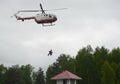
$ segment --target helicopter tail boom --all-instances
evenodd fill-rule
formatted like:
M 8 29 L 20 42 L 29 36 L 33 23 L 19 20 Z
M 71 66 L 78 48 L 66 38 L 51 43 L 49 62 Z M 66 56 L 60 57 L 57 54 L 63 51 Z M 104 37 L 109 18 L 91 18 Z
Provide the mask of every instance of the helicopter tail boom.
M 18 21 L 19 20 L 23 21 L 26 20 L 35 19 L 35 17 L 31 16 L 33 17 L 20 17 L 16 15 L 14 15 Z

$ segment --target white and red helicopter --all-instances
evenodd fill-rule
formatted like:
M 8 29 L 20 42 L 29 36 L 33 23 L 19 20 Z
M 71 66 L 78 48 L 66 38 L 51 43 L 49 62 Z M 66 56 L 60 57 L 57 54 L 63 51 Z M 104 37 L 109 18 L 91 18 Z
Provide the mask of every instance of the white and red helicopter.
M 18 21 L 19 20 L 24 21 L 25 20 L 29 20 L 33 19 L 37 24 L 42 24 L 42 26 L 46 26 L 46 25 L 43 25 L 45 24 L 49 24 L 51 25 L 47 25 L 47 26 L 52 26 L 53 24 L 52 23 L 57 21 L 57 19 L 56 15 L 52 14 L 47 14 L 44 12 L 49 10 L 43 10 L 42 4 L 40 4 L 40 6 L 41 10 L 21 10 L 19 11 L 15 14 L 14 15 Z M 19 14 L 21 12 L 42 12 L 35 15 L 36 16 L 26 17 L 21 17 L 16 14 Z M 60 9 L 52 9 L 55 10 L 62 10 L 67 8 L 62 8 Z

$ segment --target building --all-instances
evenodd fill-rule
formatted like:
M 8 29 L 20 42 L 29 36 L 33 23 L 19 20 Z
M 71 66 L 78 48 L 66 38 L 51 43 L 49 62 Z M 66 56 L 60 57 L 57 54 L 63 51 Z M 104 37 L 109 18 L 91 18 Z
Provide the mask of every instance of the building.
M 56 80 L 56 84 L 76 84 L 76 80 L 78 80 L 83 79 L 74 74 L 66 70 L 66 71 L 61 72 L 63 73 L 58 74 L 51 78 L 51 80 Z

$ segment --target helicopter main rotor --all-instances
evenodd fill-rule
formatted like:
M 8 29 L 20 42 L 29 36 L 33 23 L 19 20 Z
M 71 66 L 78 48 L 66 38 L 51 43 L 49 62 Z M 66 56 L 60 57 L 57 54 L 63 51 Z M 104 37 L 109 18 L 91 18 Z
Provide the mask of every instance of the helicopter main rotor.
M 42 10 L 21 10 L 17 12 L 17 14 L 21 12 L 40 12 L 45 13 L 45 11 L 50 11 L 59 10 L 63 10 L 68 8 L 64 8 L 54 9 L 48 10 L 44 10 L 41 3 L 40 4 L 40 9 Z

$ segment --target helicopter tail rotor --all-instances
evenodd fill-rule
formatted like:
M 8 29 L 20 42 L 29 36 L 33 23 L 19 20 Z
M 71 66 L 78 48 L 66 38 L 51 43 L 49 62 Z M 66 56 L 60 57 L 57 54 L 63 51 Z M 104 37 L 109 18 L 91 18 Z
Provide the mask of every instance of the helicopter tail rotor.
M 18 12 L 12 15 L 11 18 L 16 17 L 18 16 L 16 15 L 20 12 L 18 10 Z

